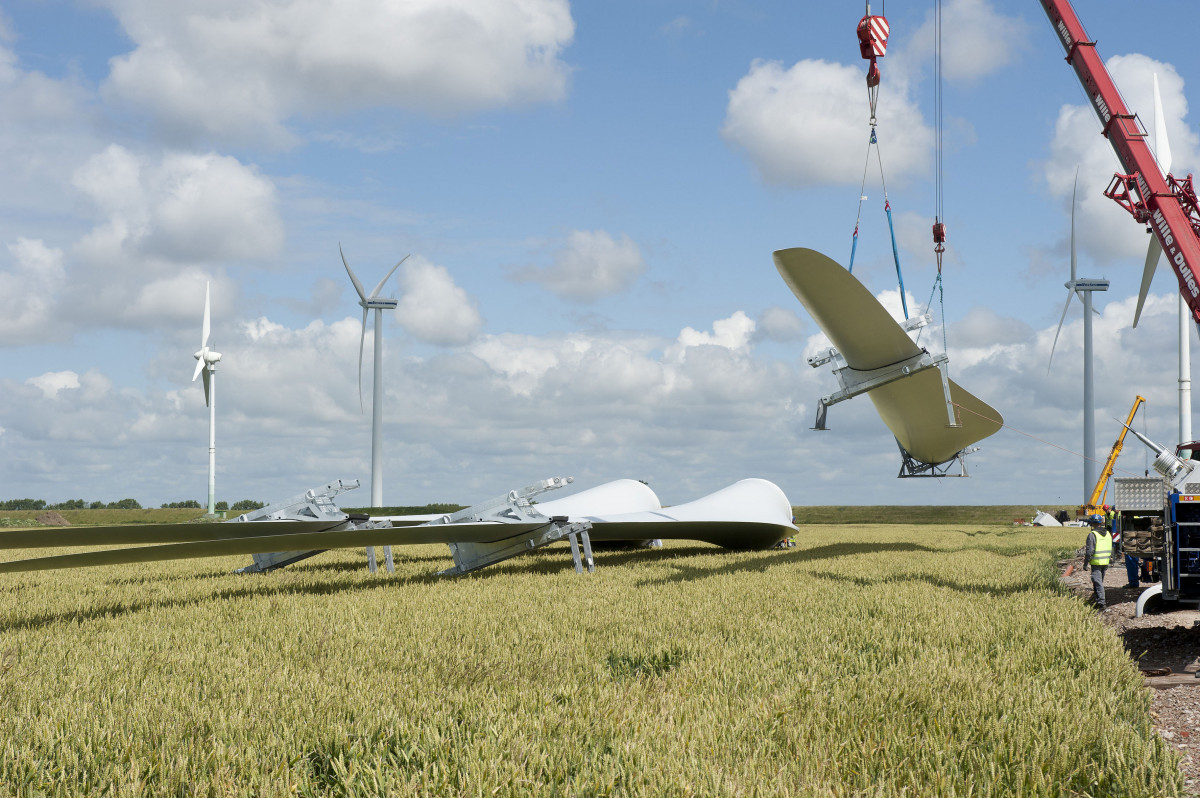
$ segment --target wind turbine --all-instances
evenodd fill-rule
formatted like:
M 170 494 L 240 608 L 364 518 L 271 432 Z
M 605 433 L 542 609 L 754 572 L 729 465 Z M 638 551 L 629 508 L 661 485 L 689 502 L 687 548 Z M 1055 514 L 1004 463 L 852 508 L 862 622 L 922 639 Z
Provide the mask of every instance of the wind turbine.
M 1186 443 L 1192 440 L 1192 413 L 1190 368 L 1190 322 L 1192 315 L 1181 293 L 1177 298 L 1179 325 L 1178 373 L 1179 395 L 1179 442 Z M 1172 155 L 1168 138 L 1156 72 L 1153 79 L 1154 137 L 1154 153 L 1159 166 L 1164 175 L 1169 173 L 1172 163 Z M 1151 234 L 1133 326 L 1136 327 L 1158 262 L 1162 254 L 1161 244 L 1157 238 Z
M 339 243 L 339 252 L 346 270 L 359 296 L 363 312 L 360 346 L 358 379 L 360 403 L 362 409 L 362 393 L 361 386 L 362 360 L 368 311 L 375 310 L 374 329 L 373 399 L 371 471 L 371 507 L 382 507 L 382 404 L 383 394 L 382 371 L 382 310 L 397 308 L 398 302 L 395 298 L 379 298 L 379 294 L 389 278 L 409 256 L 407 255 L 397 263 L 368 295 L 349 265 Z M 387 569 L 390 573 L 394 570 L 391 546 L 384 548 Z M 373 573 L 376 569 L 375 551 L 372 546 L 368 551 L 368 564 Z
M 1075 222 L 1075 209 L 1078 173 L 1077 172 L 1072 197 L 1070 253 L 1070 280 L 1064 285 L 1068 290 L 1068 295 L 1053 343 L 1048 364 L 1048 373 L 1059 335 L 1073 296 L 1078 296 L 1084 307 L 1084 409 L 1083 447 L 1084 463 L 1084 479 L 1083 504 L 1088 501 L 1097 480 L 1097 465 L 1095 454 L 1094 381 L 1093 370 L 1092 292 L 1108 290 L 1109 281 L 1077 277 L 1077 264 Z
M 208 515 L 215 515 L 215 377 L 216 365 L 221 359 L 221 354 L 209 349 L 208 342 L 210 331 L 210 285 L 206 281 L 206 291 L 202 327 L 201 349 L 194 354 L 197 363 L 192 382 L 202 375 L 206 402 L 210 412 L 209 441 L 208 501 Z

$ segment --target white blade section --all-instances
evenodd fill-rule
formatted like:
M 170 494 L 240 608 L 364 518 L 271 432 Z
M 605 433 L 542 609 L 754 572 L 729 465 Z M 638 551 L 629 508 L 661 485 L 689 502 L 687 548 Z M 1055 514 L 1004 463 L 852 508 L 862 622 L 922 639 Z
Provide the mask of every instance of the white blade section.
M 1071 215 L 1070 258 L 1070 279 L 1073 283 L 1077 278 L 1077 261 L 1076 238 L 1075 213 L 1076 213 L 1076 197 L 1078 177 L 1078 168 L 1077 168 L 1072 196 Z
M 192 382 L 194 382 L 201 374 L 205 366 L 204 350 L 197 352 L 195 356 L 197 360 L 196 368 L 193 375 Z
M 1074 295 L 1074 290 L 1069 290 L 1067 298 L 1053 342 L 1048 362 L 1047 373 L 1049 373 L 1052 363 L 1053 356 L 1056 346 L 1065 318 L 1070 306 L 1071 300 Z
M 369 298 L 376 298 L 388 280 L 400 265 L 402 265 L 411 255 L 411 253 L 403 258 L 393 266 L 391 270 L 387 274 L 378 284 L 374 289 L 369 296 Z
M 339 243 L 339 254 L 340 254 L 347 272 L 360 298 L 360 300 L 365 301 L 367 296 L 362 285 L 348 264 L 341 247 Z
M 1163 110 L 1156 72 L 1153 76 L 1154 126 L 1154 148 L 1157 161 L 1164 175 L 1170 172 L 1172 161 L 1172 155 L 1166 128 L 1165 116 Z
M 358 389 L 360 400 L 360 412 L 364 409 L 361 385 L 362 363 L 365 340 L 365 327 L 367 322 L 368 310 L 364 306 L 363 311 L 362 326 L 360 336 L 360 347 L 358 369 Z
M 205 394 L 206 406 L 211 406 L 210 400 L 211 392 L 211 388 L 212 372 L 205 367 L 202 372 L 203 380 L 203 385 Z M 202 361 L 200 365 L 204 365 Z
M 1171 169 L 1172 157 L 1169 141 L 1166 132 L 1166 125 L 1156 72 L 1153 76 L 1154 131 L 1154 146 L 1155 156 L 1164 175 Z M 1156 235 L 1151 235 L 1149 242 L 1133 325 L 1136 329 L 1162 250 L 1161 244 Z
M 206 292 L 202 326 L 202 334 L 201 349 L 204 349 L 207 345 L 210 334 L 210 284 L 206 281 Z
M 1132 327 L 1136 328 L 1153 279 L 1157 264 L 1162 252 L 1161 244 L 1156 236 L 1150 236 L 1146 259 Z
M 655 492 L 646 484 L 633 479 L 624 479 L 611 482 L 562 498 L 537 504 L 536 509 L 547 517 L 564 516 L 575 518 L 587 516 L 608 515 L 659 510 L 662 506 Z
M 792 526 L 792 508 L 787 497 L 777 485 L 764 479 L 751 478 L 742 480 L 730 486 L 689 503 L 659 509 L 628 513 L 598 516 L 593 519 L 602 523 L 683 521 L 688 522 L 728 522 L 757 523 Z

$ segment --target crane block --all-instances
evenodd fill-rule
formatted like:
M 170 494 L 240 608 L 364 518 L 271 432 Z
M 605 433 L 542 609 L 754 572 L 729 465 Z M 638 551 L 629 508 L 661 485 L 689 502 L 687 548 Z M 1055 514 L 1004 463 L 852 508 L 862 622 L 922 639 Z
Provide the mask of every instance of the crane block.
M 889 24 L 883 15 L 869 15 L 863 17 L 858 24 L 857 31 L 861 56 L 865 59 L 872 60 L 886 55 L 887 42 L 890 30 Z

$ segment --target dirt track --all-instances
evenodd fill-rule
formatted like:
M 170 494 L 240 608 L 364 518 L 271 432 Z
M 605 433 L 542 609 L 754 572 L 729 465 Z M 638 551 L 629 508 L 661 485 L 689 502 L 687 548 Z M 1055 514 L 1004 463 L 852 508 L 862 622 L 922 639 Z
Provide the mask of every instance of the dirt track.
M 1108 609 L 1102 614 L 1103 621 L 1121 637 L 1126 649 L 1146 676 L 1146 685 L 1155 689 L 1151 714 L 1159 734 L 1182 754 L 1181 771 L 1185 777 L 1186 795 L 1200 797 L 1200 610 L 1159 611 L 1160 601 L 1151 599 L 1142 618 L 1135 617 L 1136 602 L 1141 590 L 1127 588 L 1127 574 L 1122 561 L 1106 572 L 1105 585 Z M 1090 601 L 1092 595 L 1091 574 L 1082 570 L 1082 550 L 1075 558 L 1063 564 L 1073 566 L 1072 573 L 1062 580 L 1073 593 Z

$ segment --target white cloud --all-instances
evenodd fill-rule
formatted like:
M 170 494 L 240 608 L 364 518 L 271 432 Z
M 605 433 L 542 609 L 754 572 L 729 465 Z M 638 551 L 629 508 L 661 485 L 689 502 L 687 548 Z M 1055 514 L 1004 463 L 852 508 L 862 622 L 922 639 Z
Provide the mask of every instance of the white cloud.
M 283 227 L 277 211 L 276 191 L 271 181 L 231 157 L 214 154 L 167 153 L 157 161 L 135 155 L 117 144 L 92 158 L 77 172 L 73 183 L 93 201 L 106 219 L 79 244 L 82 257 L 109 263 L 140 256 L 182 263 L 241 258 L 260 258 L 275 254 L 282 247 Z
M 760 338 L 781 342 L 791 342 L 803 339 L 806 326 L 805 322 L 792 310 L 779 307 L 770 307 L 763 311 L 756 320 L 755 327 Z
M 1021 17 L 1008 17 L 998 12 L 989 0 L 947 0 L 942 9 L 942 70 L 944 79 L 949 83 L 970 84 L 1011 64 L 1020 52 L 1028 47 L 1029 28 Z M 924 23 L 914 35 L 907 48 L 908 54 L 933 52 L 934 23 L 933 12 L 929 12 Z
M 18 56 L 3 43 L 13 37 L 4 36 L 0 38 L 0 104 L 4 109 L 4 125 L 0 127 L 0 180 L 6 188 L 0 195 L 0 206 L 8 209 L 9 218 L 32 212 L 60 213 L 64 203 L 61 187 L 84 157 L 98 146 L 96 131 L 101 125 L 96 115 L 90 91 L 74 79 L 55 80 L 38 71 L 22 70 Z
M 648 269 L 636 243 L 623 233 L 618 240 L 605 230 L 582 231 L 577 230 L 569 233 L 563 245 L 555 252 L 552 265 L 542 268 L 531 266 L 516 270 L 511 275 L 512 279 L 525 282 L 536 282 L 557 295 L 574 301 L 589 302 L 625 291 Z
M 477 304 L 454 280 L 446 268 L 433 264 L 418 256 L 409 259 L 401 268 L 400 279 L 402 294 L 396 313 L 399 324 L 411 334 L 425 342 L 441 345 L 460 345 L 468 343 L 476 337 L 483 323 Z
M 565 94 L 570 71 L 560 56 L 575 34 L 567 0 L 418 0 L 402 3 L 314 0 L 214 4 L 193 0 L 166 5 L 150 0 L 107 0 L 136 49 L 115 59 L 102 92 L 107 99 L 146 110 L 172 135 L 189 137 L 200 131 L 223 140 L 289 142 L 294 138 L 284 125 L 293 116 L 346 111 L 384 105 L 444 115 L 561 99 Z
M 680 346 L 684 348 L 703 346 L 716 346 L 735 351 L 747 349 L 753 339 L 756 328 L 756 322 L 740 310 L 727 318 L 714 321 L 712 333 L 696 330 L 690 327 L 683 328 L 677 340 Z
M 987 439 L 972 460 L 973 480 L 896 482 L 892 439 L 868 400 L 851 400 L 829 411 L 829 433 L 809 433 L 814 399 L 837 385 L 827 369 L 810 369 L 799 356 L 780 361 L 755 350 L 753 321 L 741 311 L 671 338 L 617 333 L 477 336 L 470 344 L 421 355 L 385 348 L 385 499 L 399 503 L 478 500 L 549 474 L 573 474 L 584 487 L 618 476 L 648 478 L 667 503 L 689 499 L 748 475 L 776 480 L 796 505 L 851 502 L 865 483 L 882 499 L 931 504 L 977 494 L 979 481 L 1009 497 L 1075 502 L 1081 461 L 1064 451 L 1007 430 Z M 277 499 L 338 477 L 369 479 L 370 411 L 359 412 L 356 389 L 358 318 L 293 328 L 264 317 L 237 329 L 222 345 L 218 417 L 218 497 Z M 41 375 L 23 383 L 0 377 L 0 425 L 5 428 L 0 475 L 17 495 L 72 498 L 86 485 L 89 498 L 117 499 L 132 493 L 145 502 L 200 498 L 207 483 L 207 411 L 186 363 L 169 389 L 114 390 L 105 374 L 80 374 L 78 391 L 67 375 Z M 1080 449 L 1080 325 L 1078 309 L 1067 319 L 1050 376 L 1045 366 L 1057 316 L 1037 330 L 986 308 L 975 308 L 949 330 L 951 374 L 962 386 L 999 409 L 1013 428 L 1072 451 Z M 1117 433 L 1108 416 L 1124 417 L 1136 391 L 1159 407 L 1174 407 L 1174 347 L 1148 347 L 1146 341 L 1174 340 L 1175 297 L 1152 294 L 1139 330 L 1128 330 L 1132 298 L 1109 303 L 1095 322 L 1100 443 Z M 1170 443 L 1174 411 L 1151 414 L 1150 437 Z M 854 480 L 837 474 L 849 451 L 878 454 L 852 458 Z M 1137 447 L 1122 457 L 1136 461 L 1141 472 Z M 940 342 L 941 330 L 926 331 Z
M 70 370 L 57 372 L 48 372 L 35 377 L 28 378 L 25 382 L 41 390 L 44 396 L 49 399 L 55 398 L 61 390 L 79 389 L 80 385 L 79 375 Z
M 797 187 L 860 184 L 868 139 L 868 115 L 863 68 L 807 58 L 786 69 L 781 62 L 754 60 L 749 71 L 730 93 L 721 135 L 730 143 L 744 150 L 766 183 Z M 907 82 L 899 72 L 889 81 L 889 91 L 878 107 L 879 130 L 885 141 L 888 178 L 896 181 L 928 169 L 933 135 L 910 96 Z
M 14 243 L 6 245 L 13 262 L 12 267 L 0 271 L 0 346 L 46 343 L 67 338 L 67 319 L 55 320 L 54 299 L 64 288 L 65 274 L 62 251 L 49 247 L 43 241 L 20 238 Z

